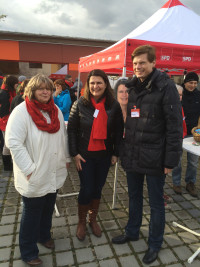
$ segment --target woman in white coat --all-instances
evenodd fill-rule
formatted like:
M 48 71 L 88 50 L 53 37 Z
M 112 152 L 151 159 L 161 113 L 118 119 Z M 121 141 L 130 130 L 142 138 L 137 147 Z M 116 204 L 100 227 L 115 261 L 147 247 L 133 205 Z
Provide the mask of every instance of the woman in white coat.
M 56 199 L 57 190 L 62 187 L 67 176 L 67 170 L 70 160 L 66 130 L 62 113 L 54 103 L 52 96 L 53 88 L 53 83 L 48 77 L 38 74 L 29 81 L 24 93 L 25 101 L 15 108 L 9 118 L 6 130 L 6 136 L 5 141 L 12 154 L 14 173 L 14 181 L 16 190 L 22 195 L 23 205 L 22 217 L 20 226 L 19 243 L 22 260 L 33 266 L 40 265 L 42 262 L 38 256 L 39 251 L 37 245 L 37 241 L 49 249 L 54 249 L 54 242 L 50 233 L 52 222 L 52 216 Z

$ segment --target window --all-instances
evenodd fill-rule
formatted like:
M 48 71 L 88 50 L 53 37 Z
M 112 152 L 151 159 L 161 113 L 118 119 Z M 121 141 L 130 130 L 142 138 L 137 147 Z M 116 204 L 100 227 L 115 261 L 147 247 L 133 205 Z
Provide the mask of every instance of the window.
M 29 63 L 29 68 L 42 68 L 42 63 Z

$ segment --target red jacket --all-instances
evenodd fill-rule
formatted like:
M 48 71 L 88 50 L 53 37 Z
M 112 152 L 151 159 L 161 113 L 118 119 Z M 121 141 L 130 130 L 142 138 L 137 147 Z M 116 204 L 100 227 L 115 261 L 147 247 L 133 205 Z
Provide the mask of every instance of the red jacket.
M 184 112 L 182 107 L 182 109 L 183 123 L 183 139 L 187 134 L 187 128 L 185 120 L 185 117 Z

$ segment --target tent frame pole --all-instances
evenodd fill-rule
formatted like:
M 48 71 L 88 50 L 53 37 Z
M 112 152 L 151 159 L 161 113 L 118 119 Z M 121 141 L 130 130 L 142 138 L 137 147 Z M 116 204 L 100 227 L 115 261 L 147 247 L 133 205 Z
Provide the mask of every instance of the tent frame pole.
M 80 71 L 79 70 L 80 62 L 79 60 L 78 69 L 78 82 L 77 95 L 77 101 L 79 99 L 80 91 Z

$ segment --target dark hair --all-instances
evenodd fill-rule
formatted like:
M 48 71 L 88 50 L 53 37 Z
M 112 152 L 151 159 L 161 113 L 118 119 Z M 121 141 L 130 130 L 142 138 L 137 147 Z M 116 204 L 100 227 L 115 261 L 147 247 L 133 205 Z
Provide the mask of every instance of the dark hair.
M 65 76 L 65 78 L 66 80 L 70 78 L 72 78 L 72 76 L 68 74 Z
M 24 93 L 25 88 L 30 80 L 31 79 L 26 79 L 24 80 L 23 80 L 18 90 L 18 93 L 21 93 L 19 94 Z
M 84 92 L 84 97 L 87 102 L 91 102 L 90 98 L 91 94 L 89 88 L 89 83 L 91 76 L 97 76 L 101 77 L 104 81 L 106 85 L 106 88 L 102 97 L 102 99 L 105 95 L 106 99 L 105 105 L 109 106 L 113 103 L 114 99 L 114 96 L 113 91 L 110 85 L 108 78 L 106 74 L 103 70 L 97 69 L 93 69 L 89 74 L 87 78 L 86 84 Z
M 152 62 L 156 60 L 156 53 L 155 48 L 150 45 L 142 45 L 144 46 L 140 46 L 135 49 L 132 53 L 131 58 L 132 56 L 132 62 L 134 58 L 134 57 L 139 56 L 143 54 L 147 54 L 148 61 L 152 63 Z
M 116 83 L 114 87 L 114 92 L 116 100 L 117 98 L 118 87 L 121 85 L 126 85 L 128 81 L 128 79 L 122 78 L 120 79 L 116 82 Z
M 62 87 L 63 92 L 66 88 L 66 85 L 64 80 L 62 79 L 58 79 L 54 81 L 54 85 L 61 85 Z
M 18 80 L 15 76 L 9 75 L 5 77 L 4 76 L 3 83 L 4 85 L 5 83 L 5 88 L 9 91 L 15 91 L 14 85 L 17 84 L 18 84 Z

